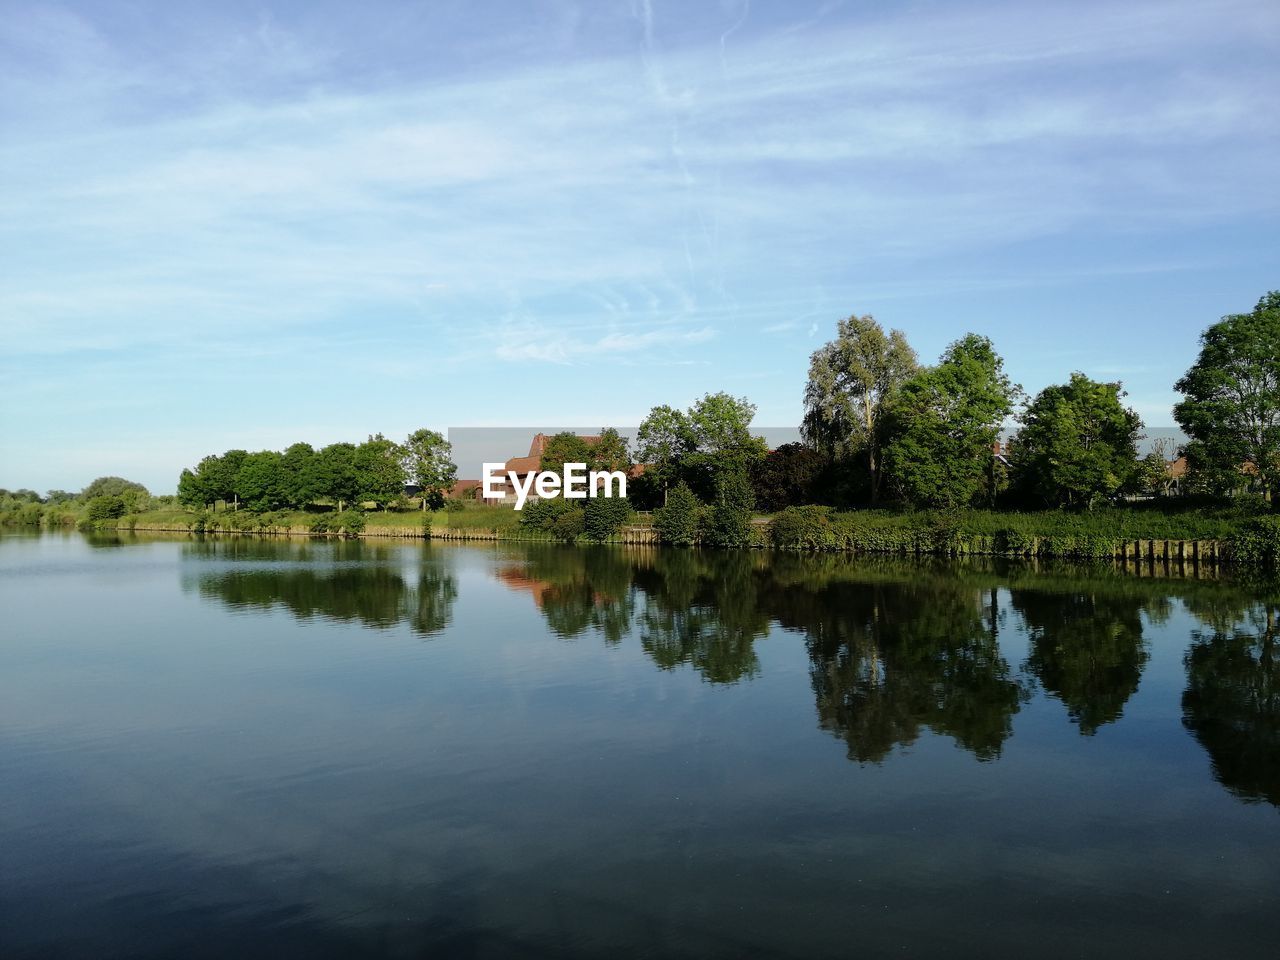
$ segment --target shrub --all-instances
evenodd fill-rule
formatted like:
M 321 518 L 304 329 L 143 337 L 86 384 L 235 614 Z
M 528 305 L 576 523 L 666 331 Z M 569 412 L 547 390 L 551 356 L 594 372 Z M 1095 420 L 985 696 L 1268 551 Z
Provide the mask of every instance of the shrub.
M 554 533 L 562 517 L 580 513 L 582 509 L 576 502 L 559 497 L 530 502 L 521 510 L 518 522 L 520 526 L 550 533 Z M 565 520 L 560 529 L 567 529 L 575 521 Z
M 699 524 L 702 507 L 687 483 L 681 482 L 668 493 L 666 505 L 654 512 L 654 527 L 663 543 L 678 545 L 691 545 L 697 542 L 699 531 Z
M 444 500 L 443 507 L 447 513 L 458 513 L 462 512 L 467 508 L 464 500 L 457 498 L 449 498 Z M 438 509 L 433 507 L 430 509 Z
M 830 508 L 819 506 L 801 506 L 785 508 L 772 522 L 770 532 L 773 545 L 780 548 L 801 549 L 829 549 L 837 546 L 837 537 L 832 525 Z
M 120 518 L 126 513 L 126 505 L 124 500 L 121 496 L 114 494 L 107 494 L 90 498 L 87 503 L 85 516 L 87 520 L 93 523 Z
M 364 514 L 357 510 L 346 510 L 333 517 L 330 529 L 341 533 L 346 537 L 356 537 L 365 529 L 365 519 Z
M 550 532 L 558 539 L 567 542 L 574 541 L 585 529 L 584 510 L 575 508 L 560 514 L 552 524 Z
M 597 497 L 586 500 L 583 510 L 584 529 L 588 538 L 597 542 L 602 542 L 617 534 L 619 530 L 633 518 L 634 514 L 630 504 L 624 497 Z
M 1280 564 L 1280 517 L 1269 516 L 1258 518 L 1248 522 L 1236 536 L 1233 541 L 1233 554 L 1235 561 L 1244 566 L 1260 569 L 1276 569 Z
M 750 544 L 754 505 L 754 495 L 745 471 L 740 469 L 729 469 L 720 476 L 717 485 L 717 501 L 711 509 L 706 528 L 705 541 L 713 546 L 726 547 L 740 547 Z

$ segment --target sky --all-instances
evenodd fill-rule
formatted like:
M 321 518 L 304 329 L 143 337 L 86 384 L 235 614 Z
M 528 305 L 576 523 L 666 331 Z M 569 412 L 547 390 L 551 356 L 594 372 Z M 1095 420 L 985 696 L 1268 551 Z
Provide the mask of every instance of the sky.
M 530 2 L 11 2 L 0 4 L 0 487 L 78 490 L 98 475 L 117 474 L 172 493 L 180 470 L 212 452 L 403 435 L 414 429 L 549 423 L 637 424 L 654 404 L 684 405 L 719 389 L 752 399 L 761 426 L 798 424 L 808 358 L 851 313 L 903 330 L 925 363 L 970 330 L 991 337 L 1012 378 L 1032 393 L 1077 371 L 1125 384 L 1129 402 L 1153 427 L 1172 424 L 1173 384 L 1196 356 L 1198 333 L 1224 314 L 1246 312 L 1280 281 L 1280 6 L 1274 0 L 1005 2 L 534 0 Z

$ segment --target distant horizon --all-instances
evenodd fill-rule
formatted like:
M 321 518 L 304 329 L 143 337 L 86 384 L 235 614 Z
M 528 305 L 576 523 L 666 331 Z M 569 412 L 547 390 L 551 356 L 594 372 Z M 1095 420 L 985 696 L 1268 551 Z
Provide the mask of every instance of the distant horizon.
M 0 486 L 76 490 L 99 475 L 122 475 L 163 493 L 207 452 L 402 436 L 419 427 L 549 422 L 638 423 L 655 403 L 683 407 L 710 391 L 750 397 L 760 423 L 800 423 L 808 357 L 853 313 L 904 331 L 924 364 L 968 331 L 990 337 L 1012 378 L 1031 395 L 1076 371 L 1121 383 L 1150 429 L 1173 428 L 1174 384 L 1196 357 L 1200 332 L 1280 286 L 1280 127 L 1273 106 L 1280 79 L 1280 6 L 1264 0 L 1010 3 L 731 2 L 700 5 L 657 0 L 444 6 L 251 3 L 17 2 L 0 24 L 0 196 L 5 257 L 0 266 Z

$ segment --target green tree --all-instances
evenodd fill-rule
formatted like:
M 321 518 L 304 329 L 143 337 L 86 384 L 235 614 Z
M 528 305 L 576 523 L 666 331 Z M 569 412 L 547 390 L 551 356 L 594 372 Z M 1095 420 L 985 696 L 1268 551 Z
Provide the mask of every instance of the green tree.
M 666 505 L 655 512 L 654 525 L 662 543 L 676 545 L 692 545 L 698 541 L 701 505 L 689 486 L 685 482 L 680 482 L 670 490 Z
M 829 461 L 827 457 L 805 444 L 791 443 L 780 446 L 752 464 L 749 475 L 758 508 L 768 512 L 780 511 L 787 507 L 813 503 L 817 495 L 817 487 Z
M 993 447 L 1004 419 L 1010 414 L 1017 389 L 1003 372 L 1003 362 L 987 338 L 972 333 L 950 345 L 937 366 L 922 371 L 903 384 L 892 406 L 890 430 L 893 438 L 885 448 L 885 467 L 902 496 L 911 503 L 946 507 L 970 505 L 977 502 L 989 485 Z
M 404 457 L 401 446 L 378 432 L 356 448 L 354 462 L 357 480 L 358 496 L 362 501 L 371 501 L 383 506 L 403 493 L 405 482 Z
M 255 511 L 274 510 L 286 504 L 287 496 L 282 454 L 275 451 L 261 451 L 248 454 L 242 462 L 234 488 L 236 496 L 250 509 Z
M 1140 476 L 1136 445 L 1144 425 L 1136 412 L 1121 405 L 1123 391 L 1119 383 L 1099 383 L 1078 372 L 1072 374 L 1068 383 L 1046 387 L 1032 400 L 1020 418 L 1022 426 L 1010 448 L 1016 483 L 1029 495 L 1053 506 L 1092 506 L 1100 498 L 1110 498 L 1137 486 Z
M 555 434 L 548 439 L 541 458 L 539 469 L 544 472 L 552 472 L 563 476 L 565 463 L 582 463 L 590 465 L 593 461 L 593 445 L 582 436 L 567 431 Z
M 584 501 L 583 512 L 584 529 L 588 539 L 597 542 L 602 542 L 618 533 L 620 529 L 632 519 L 633 511 L 627 499 L 620 497 L 595 497 Z
M 745 467 L 734 465 L 720 473 L 717 479 L 717 496 L 709 515 L 705 541 L 714 546 L 727 547 L 741 547 L 749 544 L 754 510 L 754 495 Z
M 438 432 L 423 428 L 410 434 L 401 448 L 404 456 L 403 467 L 409 482 L 419 487 L 422 497 L 422 506 L 425 511 L 430 500 L 438 500 L 456 483 L 458 469 L 451 459 L 452 445 Z
M 807 443 L 830 455 L 841 458 L 860 453 L 866 459 L 870 480 L 870 493 L 873 503 L 879 494 L 883 472 L 881 451 L 885 442 L 886 407 L 901 385 L 918 371 L 917 356 L 900 330 L 885 331 L 871 316 L 849 317 L 838 322 L 836 338 L 812 354 L 804 398 L 805 410 L 802 431 Z
M 356 469 L 356 446 L 350 443 L 340 442 L 321 448 L 308 464 L 309 484 L 318 496 L 330 499 L 336 502 L 339 510 L 356 499 L 360 486 Z
M 313 487 L 313 471 L 309 468 L 316 454 L 312 446 L 304 441 L 290 445 L 284 452 L 281 465 L 282 473 L 282 489 L 287 503 L 293 507 L 304 508 L 311 504 L 320 494 Z
M 1272 291 L 1261 298 L 1252 313 L 1226 316 L 1202 333 L 1200 353 L 1195 363 L 1174 387 L 1186 397 L 1174 407 L 1175 418 L 1191 439 L 1185 449 L 1191 475 L 1209 488 L 1226 494 L 1240 485 L 1240 467 L 1254 472 L 1265 496 L 1272 501 L 1280 481 L 1280 291 Z
M 144 485 L 115 476 L 97 477 L 81 491 L 80 498 L 85 501 L 102 496 L 114 496 L 122 498 L 127 512 L 137 512 L 146 509 L 150 496 Z M 18 491 L 18 493 L 29 493 L 34 502 L 39 500 L 38 496 L 32 491 Z

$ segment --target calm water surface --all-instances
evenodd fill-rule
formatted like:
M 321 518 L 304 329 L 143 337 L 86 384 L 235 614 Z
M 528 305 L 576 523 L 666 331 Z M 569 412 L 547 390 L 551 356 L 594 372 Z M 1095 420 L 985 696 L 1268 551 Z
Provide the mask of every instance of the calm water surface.
M 1280 938 L 1280 677 L 1277 606 L 1240 585 L 1072 571 L 680 551 L 178 539 L 8 538 L 0 544 L 0 957 L 18 957 L 1064 957 L 1276 957 Z

